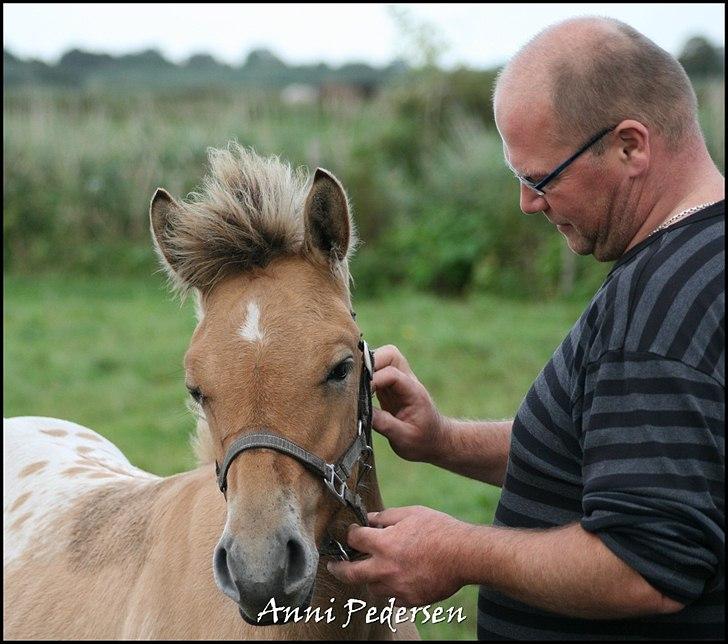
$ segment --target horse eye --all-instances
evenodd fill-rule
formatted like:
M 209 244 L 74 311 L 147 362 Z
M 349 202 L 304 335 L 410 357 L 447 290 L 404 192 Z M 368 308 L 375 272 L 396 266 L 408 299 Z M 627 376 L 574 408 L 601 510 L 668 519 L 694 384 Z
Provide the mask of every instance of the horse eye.
M 348 376 L 353 366 L 353 358 L 347 358 L 335 366 L 329 373 L 327 377 L 327 381 L 341 382 Z
M 187 388 L 190 395 L 195 401 L 196 403 L 201 404 L 205 398 L 202 393 L 199 387 L 192 387 L 188 386 Z

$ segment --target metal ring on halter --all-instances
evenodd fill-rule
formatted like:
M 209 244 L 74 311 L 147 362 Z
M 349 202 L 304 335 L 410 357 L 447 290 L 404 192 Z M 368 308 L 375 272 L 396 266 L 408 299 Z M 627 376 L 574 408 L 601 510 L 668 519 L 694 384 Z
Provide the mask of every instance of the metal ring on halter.
M 335 470 L 335 464 L 326 463 L 324 467 L 326 473 L 323 479 L 326 486 L 337 498 L 342 504 L 346 505 L 345 493 L 347 486 L 347 481 L 338 476 Z M 337 489 L 336 485 L 340 487 Z

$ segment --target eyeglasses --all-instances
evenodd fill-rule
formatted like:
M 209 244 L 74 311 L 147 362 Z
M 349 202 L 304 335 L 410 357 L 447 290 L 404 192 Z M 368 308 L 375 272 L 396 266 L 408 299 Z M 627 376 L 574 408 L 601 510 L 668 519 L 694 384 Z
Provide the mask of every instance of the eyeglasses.
M 527 178 L 515 173 L 519 182 L 531 189 L 540 196 L 545 195 L 543 188 L 561 173 L 578 157 L 596 143 L 604 136 L 615 129 L 617 125 L 613 125 L 600 131 L 586 143 L 581 147 L 571 156 L 543 178 L 539 181 L 535 182 Z

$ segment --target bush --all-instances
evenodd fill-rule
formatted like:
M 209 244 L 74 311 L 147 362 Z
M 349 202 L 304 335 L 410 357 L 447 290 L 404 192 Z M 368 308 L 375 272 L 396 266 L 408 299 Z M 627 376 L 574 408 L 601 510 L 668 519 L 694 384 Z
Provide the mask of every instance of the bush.
M 340 178 L 350 197 L 362 244 L 351 266 L 358 293 L 382 293 L 396 285 L 456 295 L 478 290 L 531 298 L 589 294 L 597 288 L 608 268 L 592 259 L 568 256 L 562 238 L 541 216 L 525 217 L 519 209 L 517 183 L 504 164 L 500 138 L 492 127 L 489 102 L 493 73 L 458 70 L 448 74 L 434 70 L 388 88 L 375 100 L 339 109 L 316 106 L 287 106 L 269 92 L 247 90 L 99 92 L 37 89 L 7 92 L 4 98 L 4 270 L 31 273 L 50 270 L 102 273 L 149 272 L 156 266 L 148 229 L 148 202 L 155 188 L 161 185 L 180 198 L 196 187 L 206 169 L 206 150 L 234 139 L 264 155 L 275 154 L 295 165 L 326 166 Z M 723 81 L 696 84 L 706 138 L 719 168 L 724 165 Z

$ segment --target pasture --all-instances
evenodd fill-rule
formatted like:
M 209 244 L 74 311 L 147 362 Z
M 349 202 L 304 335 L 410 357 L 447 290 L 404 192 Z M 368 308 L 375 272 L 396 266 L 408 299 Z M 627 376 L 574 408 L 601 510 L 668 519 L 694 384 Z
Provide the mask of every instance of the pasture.
M 181 361 L 195 323 L 192 301 L 180 306 L 166 290 L 163 275 L 98 278 L 53 274 L 33 276 L 6 275 L 4 283 L 4 416 L 45 415 L 72 420 L 94 429 L 118 445 L 134 465 L 160 475 L 169 475 L 195 467 L 188 440 L 195 423 L 187 408 Z M 501 419 L 512 416 L 531 382 L 582 309 L 585 301 L 525 303 L 480 294 L 466 299 L 444 299 L 400 289 L 374 299 L 359 299 L 354 288 L 354 304 L 364 336 L 374 348 L 387 342 L 399 345 L 443 412 L 460 417 Z M 473 523 L 490 523 L 500 490 L 431 467 L 402 461 L 390 449 L 385 439 L 374 437 L 379 480 L 386 506 L 426 505 Z M 474 639 L 476 587 L 468 587 L 440 605 L 463 606 L 466 622 L 419 625 L 423 639 Z

